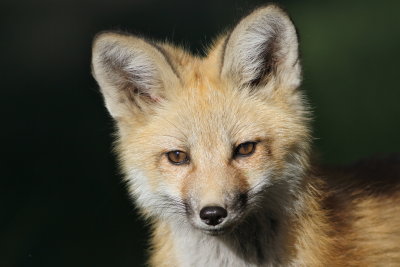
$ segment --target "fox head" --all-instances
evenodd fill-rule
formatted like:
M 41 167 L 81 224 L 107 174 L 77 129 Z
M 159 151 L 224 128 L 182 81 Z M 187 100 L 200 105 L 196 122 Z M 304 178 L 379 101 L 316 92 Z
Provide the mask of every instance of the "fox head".
M 276 216 L 292 209 L 307 167 L 309 145 L 308 112 L 300 90 L 301 74 L 296 30 L 288 16 L 278 7 L 271 5 L 256 10 L 241 20 L 233 30 L 219 38 L 210 49 L 205 57 L 194 56 L 177 47 L 131 35 L 109 32 L 99 34 L 94 40 L 92 64 L 94 76 L 100 86 L 107 108 L 117 125 L 117 151 L 129 190 L 144 216 L 188 225 L 209 234 L 221 234 L 233 228 L 260 211 Z

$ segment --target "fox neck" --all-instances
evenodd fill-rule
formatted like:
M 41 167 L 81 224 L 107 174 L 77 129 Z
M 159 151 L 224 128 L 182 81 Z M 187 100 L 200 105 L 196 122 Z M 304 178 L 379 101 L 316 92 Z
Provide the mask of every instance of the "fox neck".
M 283 240 L 284 231 L 280 230 L 281 225 L 274 219 L 265 214 L 259 214 L 236 228 L 231 233 L 219 236 L 211 236 L 203 233 L 198 230 L 190 230 L 182 231 L 182 227 L 171 226 L 172 237 L 176 250 L 183 252 L 177 254 L 177 260 L 181 266 L 275 266 L 280 265 L 281 261 L 279 255 L 282 254 L 281 249 L 284 245 Z
M 169 266 L 164 259 L 168 258 L 172 261 L 171 266 L 318 266 L 321 259 L 328 263 L 330 255 L 323 254 L 328 251 L 327 247 L 332 245 L 328 234 L 331 230 L 327 223 L 325 211 L 318 205 L 320 193 L 316 185 L 307 182 L 301 189 L 302 195 L 290 203 L 294 204 L 288 209 L 284 209 L 279 213 L 266 208 L 252 215 L 230 233 L 219 236 L 210 236 L 184 223 L 164 222 L 156 222 L 153 241 L 154 254 L 151 260 L 153 266 Z M 157 262 L 157 258 L 161 258 L 163 262 Z M 175 256 L 166 257 L 165 253 Z

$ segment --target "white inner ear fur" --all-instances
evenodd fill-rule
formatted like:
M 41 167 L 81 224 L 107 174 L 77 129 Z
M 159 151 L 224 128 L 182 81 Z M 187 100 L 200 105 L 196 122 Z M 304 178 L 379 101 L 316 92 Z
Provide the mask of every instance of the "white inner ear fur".
M 241 85 L 245 85 L 250 83 L 254 80 L 265 74 L 265 68 L 272 67 L 275 71 L 274 79 L 279 83 L 292 88 L 299 86 L 301 80 L 300 67 L 298 60 L 298 42 L 295 27 L 285 13 L 277 7 L 273 6 L 269 6 L 257 10 L 239 22 L 230 35 L 226 45 L 223 66 L 222 64 L 221 75 L 225 76 L 229 79 L 234 79 Z M 266 64 L 274 64 L 274 66 L 266 66 Z
M 127 74 L 120 79 L 126 79 L 126 81 L 121 82 L 128 82 L 138 88 L 139 92 L 145 92 L 151 95 L 153 91 L 161 87 L 162 83 L 155 65 L 146 53 L 140 50 L 134 50 L 130 51 L 117 46 L 115 46 L 109 50 L 105 53 L 104 57 L 113 58 L 116 62 L 114 63 L 121 67 L 121 73 Z
M 170 83 L 176 82 L 177 77 L 173 72 L 170 66 L 160 51 L 154 46 L 139 38 L 132 36 L 128 36 L 112 33 L 105 33 L 96 38 L 93 48 L 93 55 L 92 59 L 93 73 L 95 78 L 99 84 L 105 100 L 107 109 L 114 118 L 118 118 L 130 116 L 134 109 L 134 104 L 139 105 L 143 108 L 148 105 L 142 96 L 153 102 L 159 102 L 164 96 L 165 87 L 168 87 Z

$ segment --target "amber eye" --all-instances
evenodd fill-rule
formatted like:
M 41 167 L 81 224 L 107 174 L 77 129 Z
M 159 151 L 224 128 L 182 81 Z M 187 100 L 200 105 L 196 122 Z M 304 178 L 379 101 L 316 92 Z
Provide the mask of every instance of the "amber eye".
M 166 153 L 167 156 L 169 161 L 173 164 L 178 165 L 186 163 L 190 160 L 189 159 L 186 153 L 182 151 L 176 150 L 175 151 L 171 151 Z
M 235 150 L 234 156 L 249 156 L 253 153 L 254 153 L 256 146 L 256 142 L 246 142 L 237 146 Z

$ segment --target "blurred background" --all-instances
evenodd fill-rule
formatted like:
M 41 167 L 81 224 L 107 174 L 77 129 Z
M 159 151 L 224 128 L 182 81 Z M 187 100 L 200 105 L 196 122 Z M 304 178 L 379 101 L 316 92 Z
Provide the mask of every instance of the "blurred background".
M 90 53 L 93 36 L 101 30 L 114 29 L 124 30 L 161 40 L 182 44 L 195 53 L 202 54 L 206 45 L 220 32 L 232 26 L 243 14 L 266 1 L 210 0 L 195 1 L 171 0 L 119 0 L 107 1 L 99 0 L 17 1 L 3 0 L 0 4 L 1 131 L 2 139 L 0 185 L 0 266 L 142 266 L 146 255 L 145 250 L 148 230 L 138 216 L 128 198 L 112 152 L 112 140 L 113 124 L 105 108 L 97 86 L 90 73 Z M 400 152 L 400 90 L 399 86 L 400 36 L 400 1 L 347 1 L 346 0 L 279 1 L 291 15 L 300 33 L 304 78 L 303 88 L 308 96 L 314 111 L 315 152 L 325 164 L 345 164 L 370 155 Z

